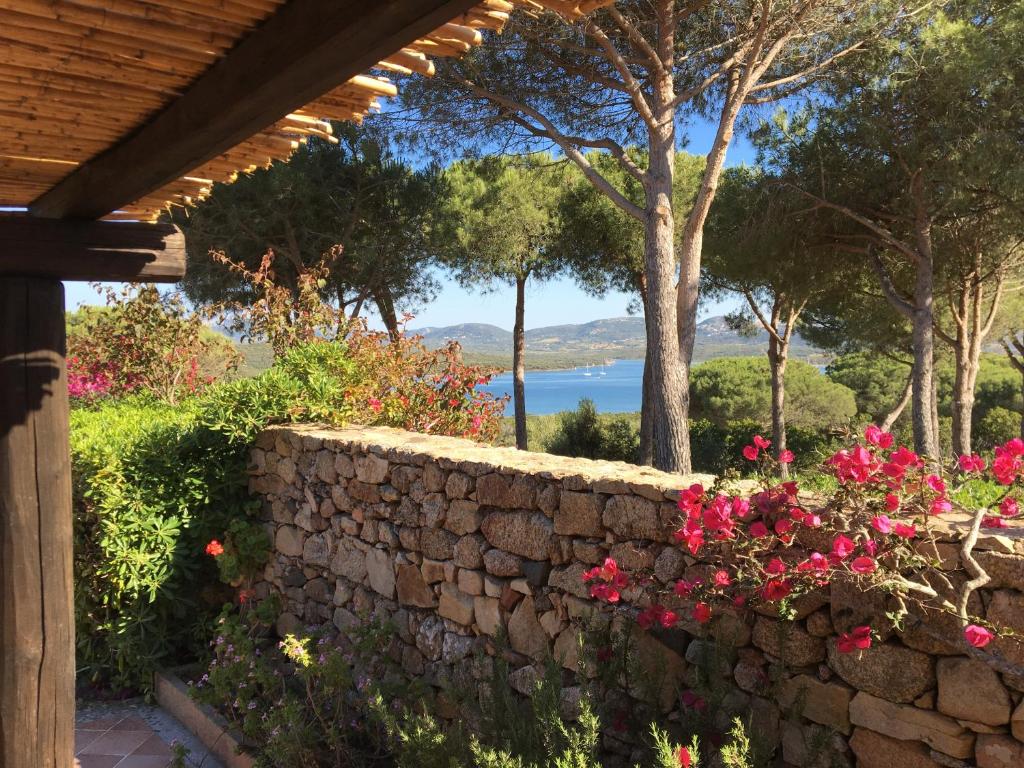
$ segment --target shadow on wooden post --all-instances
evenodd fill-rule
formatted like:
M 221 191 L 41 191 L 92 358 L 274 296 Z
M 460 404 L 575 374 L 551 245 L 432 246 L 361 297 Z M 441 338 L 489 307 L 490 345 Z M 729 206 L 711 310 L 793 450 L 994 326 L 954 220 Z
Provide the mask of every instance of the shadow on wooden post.
M 73 765 L 75 656 L 72 581 L 72 531 L 67 380 L 65 368 L 64 288 L 58 280 L 0 276 L 0 765 L 4 768 L 69 768 Z

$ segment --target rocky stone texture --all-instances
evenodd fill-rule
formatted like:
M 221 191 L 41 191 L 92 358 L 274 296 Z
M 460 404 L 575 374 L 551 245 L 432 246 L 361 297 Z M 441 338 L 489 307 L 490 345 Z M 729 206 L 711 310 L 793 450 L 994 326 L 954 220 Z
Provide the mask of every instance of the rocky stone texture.
M 913 631 L 887 632 L 867 650 L 841 655 L 835 647 L 834 634 L 867 623 L 883 628 L 880 617 L 890 607 L 883 596 L 839 587 L 792 601 L 793 621 L 781 622 L 769 610 L 732 615 L 718 610 L 709 625 L 689 620 L 690 604 L 673 605 L 683 618 L 676 630 L 645 632 L 592 599 L 582 574 L 609 556 L 667 586 L 679 578 L 705 577 L 705 568 L 669 540 L 678 488 L 709 477 L 684 478 L 620 464 L 533 454 L 384 429 L 327 430 L 294 425 L 269 429 L 256 440 L 249 487 L 262 497 L 275 550 L 256 589 L 259 600 L 275 592 L 283 601 L 277 632 L 299 632 L 309 624 L 326 624 L 347 635 L 370 614 L 396 627 L 389 654 L 410 674 L 437 688 L 482 678 L 478 653 L 497 653 L 503 635 L 513 688 L 528 696 L 549 655 L 562 664 L 565 712 L 579 711 L 579 639 L 585 627 L 629 631 L 638 666 L 627 690 L 613 691 L 604 705 L 629 712 L 642 699 L 678 721 L 681 694 L 709 675 L 721 686 L 712 715 L 718 730 L 727 731 L 732 715 L 740 715 L 787 766 L 869 768 L 1024 768 L 1024 676 L 1001 675 L 961 654 L 957 646 Z M 1024 634 L 1024 557 L 998 536 L 987 536 L 976 554 L 994 582 L 978 592 L 976 611 Z M 603 736 L 611 768 L 623 768 L 638 762 L 630 735 L 610 731 Z M 991 645 L 1009 660 L 1024 663 L 1024 643 L 1001 637 Z M 450 699 L 439 693 L 442 717 L 460 716 Z M 583 676 L 597 676 L 596 665 L 589 659 Z

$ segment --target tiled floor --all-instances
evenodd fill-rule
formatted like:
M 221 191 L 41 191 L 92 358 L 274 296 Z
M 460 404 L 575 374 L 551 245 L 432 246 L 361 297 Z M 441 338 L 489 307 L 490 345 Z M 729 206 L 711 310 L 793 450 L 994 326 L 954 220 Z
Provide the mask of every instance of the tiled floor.
M 166 768 L 170 765 L 173 754 L 171 746 L 162 739 L 145 720 L 136 716 L 82 719 L 77 722 L 75 732 L 77 765 L 81 768 Z

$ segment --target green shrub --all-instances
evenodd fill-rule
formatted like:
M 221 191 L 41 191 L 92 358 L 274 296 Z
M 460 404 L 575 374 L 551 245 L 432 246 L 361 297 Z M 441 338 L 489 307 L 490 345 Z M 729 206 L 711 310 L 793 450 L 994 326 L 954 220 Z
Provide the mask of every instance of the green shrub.
M 635 463 L 639 453 L 639 429 L 625 416 L 603 416 L 598 414 L 592 400 L 580 399 L 577 409 L 560 414 L 558 429 L 542 446 L 546 452 L 559 455 Z
M 974 432 L 975 450 L 990 450 L 997 445 L 1001 445 L 1014 438 L 1021 436 L 1022 422 L 1021 414 L 1004 407 L 997 406 L 990 409 L 974 426 Z
M 303 344 L 285 351 L 272 369 L 256 377 L 213 385 L 199 397 L 187 398 L 174 406 L 148 399 L 111 400 L 73 412 L 71 449 L 74 475 L 76 608 L 80 674 L 107 685 L 148 689 L 155 668 L 194 657 L 205 641 L 209 623 L 232 593 L 220 581 L 239 585 L 262 565 L 269 544 L 254 516 L 259 504 L 248 496 L 246 466 L 250 442 L 269 423 L 299 420 L 345 424 L 354 420 L 449 435 L 480 436 L 496 433 L 501 403 L 474 390 L 481 372 L 461 365 L 455 348 L 429 352 L 412 339 L 390 344 L 376 334 L 361 334 L 342 342 Z M 217 540 L 217 551 L 206 553 L 210 540 Z
M 218 580 L 216 563 L 202 551 L 209 540 L 222 535 L 233 519 L 245 521 L 254 510 L 247 494 L 245 468 L 247 457 L 244 442 L 230 442 L 204 422 L 200 402 L 191 400 L 173 407 L 159 402 L 130 401 L 72 412 L 71 445 L 74 479 L 75 529 L 75 600 L 79 674 L 114 687 L 148 688 L 151 673 L 160 666 L 194 654 L 204 645 L 208 623 L 231 594 Z
M 728 471 L 749 472 L 752 465 L 742 457 L 742 448 L 750 442 L 751 435 L 762 431 L 763 427 L 759 422 L 746 420 L 734 421 L 723 426 L 705 419 L 698 419 L 690 422 L 690 436 L 693 466 L 695 471 L 721 475 Z M 795 454 L 794 469 L 801 470 L 816 467 L 843 444 L 843 434 L 826 429 L 789 426 L 787 430 L 787 445 Z
M 768 360 L 762 357 L 737 357 L 711 360 L 694 367 L 691 377 L 691 418 L 706 419 L 721 425 L 744 420 L 757 422 L 764 427 L 770 424 L 771 398 Z M 815 366 L 793 359 L 788 366 L 786 377 L 786 404 L 787 424 L 794 427 L 823 428 L 849 424 L 858 411 L 853 391 L 821 374 Z

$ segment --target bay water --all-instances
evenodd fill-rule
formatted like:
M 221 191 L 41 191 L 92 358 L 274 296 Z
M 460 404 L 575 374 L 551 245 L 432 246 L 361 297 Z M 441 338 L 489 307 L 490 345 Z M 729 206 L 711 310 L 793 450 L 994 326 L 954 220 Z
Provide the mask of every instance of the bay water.
M 550 371 L 528 370 L 525 375 L 526 410 L 530 414 L 550 414 L 575 409 L 581 399 L 588 398 L 593 401 L 598 412 L 613 413 L 639 411 L 641 406 L 643 360 L 616 360 L 606 365 L 579 366 L 575 369 Z M 493 378 L 489 384 L 479 388 L 496 396 L 511 395 L 513 387 L 511 371 Z M 506 417 L 515 414 L 511 400 L 505 410 Z

